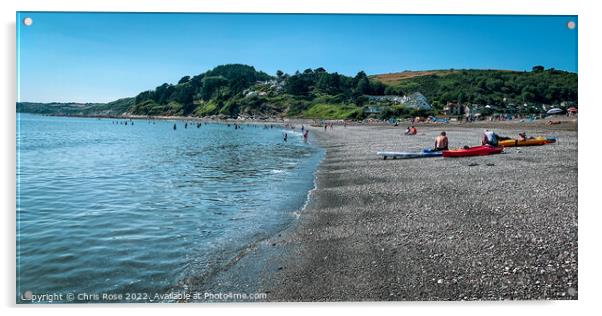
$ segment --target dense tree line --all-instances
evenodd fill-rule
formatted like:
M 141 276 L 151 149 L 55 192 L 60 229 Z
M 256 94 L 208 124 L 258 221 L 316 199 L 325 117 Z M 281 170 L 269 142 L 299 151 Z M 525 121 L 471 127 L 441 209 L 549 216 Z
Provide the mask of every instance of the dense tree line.
M 75 104 L 38 104 L 20 103 L 16 105 L 19 112 L 99 114 L 120 114 L 126 112 L 143 115 L 186 115 L 203 116 L 216 114 L 232 117 L 242 114 L 252 116 L 279 116 L 345 118 L 362 118 L 368 115 L 366 109 L 375 105 L 381 107 L 380 118 L 420 115 L 424 114 L 397 104 L 371 100 L 368 95 L 404 95 L 419 91 L 435 106 L 434 115 L 448 102 L 468 104 L 493 105 L 507 109 L 525 104 L 542 104 L 557 105 L 564 101 L 577 103 L 577 74 L 536 66 L 531 71 L 525 72 L 490 70 L 449 70 L 429 72 L 431 74 L 404 78 L 397 81 L 380 81 L 379 76 L 369 77 L 362 71 L 351 77 L 334 72 L 330 73 L 322 67 L 287 74 L 279 70 L 273 77 L 248 65 L 232 64 L 219 66 L 198 75 L 182 77 L 176 84 L 165 83 L 152 90 L 141 92 L 135 97 L 104 104 L 79 105 Z
M 315 69 L 305 69 L 302 73 L 298 72 L 291 76 L 287 76 L 286 85 L 286 91 L 292 95 L 317 95 L 321 94 L 332 95 L 342 95 L 353 101 L 360 96 L 365 95 L 383 95 L 385 92 L 385 85 L 381 82 L 369 79 L 365 72 L 361 71 L 354 77 L 349 77 L 336 73 L 329 73 L 322 67 Z
M 287 107 L 298 108 L 299 114 L 309 106 L 307 101 L 321 98 L 327 102 L 348 103 L 360 105 L 364 102 L 363 95 L 382 95 L 387 91 L 387 87 L 382 83 L 376 80 L 372 80 L 362 71 L 353 77 L 327 72 L 324 68 L 308 69 L 290 75 L 278 70 L 275 78 L 250 66 L 237 64 L 219 66 L 202 74 L 194 76 L 183 76 L 176 85 L 165 83 L 152 90 L 142 92 L 135 97 L 135 105 L 130 112 L 135 114 L 158 115 L 223 114 L 229 116 L 235 116 L 239 113 L 252 113 L 254 108 L 259 112 L 272 114 L 286 112 Z M 275 100 L 258 97 L 247 97 L 242 93 L 247 89 L 253 87 L 256 83 L 269 80 L 275 80 L 282 83 L 283 91 L 288 97 Z M 333 96 L 330 100 L 327 96 Z
M 170 114 L 189 115 L 196 109 L 195 101 L 207 101 L 211 100 L 222 101 L 230 99 L 234 97 L 258 81 L 267 80 L 272 77 L 262 71 L 256 71 L 254 67 L 240 64 L 232 64 L 218 66 L 213 69 L 201 74 L 194 76 L 185 76 L 180 79 L 177 84 L 164 83 L 153 90 L 145 91 L 139 94 L 135 98 L 135 105 L 132 110 L 133 114 L 150 114 L 154 115 L 161 114 L 156 112 L 166 112 L 162 114 Z M 169 111 L 173 108 L 175 113 Z

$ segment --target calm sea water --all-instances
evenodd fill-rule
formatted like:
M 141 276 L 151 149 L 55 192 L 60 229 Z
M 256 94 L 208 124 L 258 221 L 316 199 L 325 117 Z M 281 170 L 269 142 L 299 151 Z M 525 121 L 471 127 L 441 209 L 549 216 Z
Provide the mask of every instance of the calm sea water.
M 190 123 L 185 130 L 183 122 L 134 120 L 134 125 L 114 124 L 115 119 L 70 118 L 17 114 L 17 295 L 29 290 L 35 294 L 53 293 L 160 292 L 171 288 L 184 278 L 201 275 L 219 267 L 252 242 L 266 238 L 294 222 L 297 213 L 304 205 L 308 192 L 313 186 L 313 176 L 323 152 L 313 145 L 303 143 L 300 134 L 289 132 L 289 142 L 283 142 L 281 128 L 266 129 L 244 125 L 240 131 L 222 124 L 204 124 L 199 128 Z

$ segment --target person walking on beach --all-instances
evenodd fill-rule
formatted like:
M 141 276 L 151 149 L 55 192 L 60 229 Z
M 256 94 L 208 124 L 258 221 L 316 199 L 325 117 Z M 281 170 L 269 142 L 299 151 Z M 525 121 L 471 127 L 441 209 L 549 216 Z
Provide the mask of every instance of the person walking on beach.
M 435 146 L 434 151 L 439 151 L 448 150 L 448 139 L 444 130 L 443 132 L 441 132 L 439 136 L 436 137 L 435 142 Z

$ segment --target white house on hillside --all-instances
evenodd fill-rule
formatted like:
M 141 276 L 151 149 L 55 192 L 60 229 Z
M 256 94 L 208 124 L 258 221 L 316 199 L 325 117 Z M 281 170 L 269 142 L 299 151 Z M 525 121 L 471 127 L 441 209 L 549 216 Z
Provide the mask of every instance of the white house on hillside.
M 414 93 L 402 97 L 402 99 L 401 104 L 402 104 L 407 107 L 415 109 L 424 110 L 428 110 L 432 109 L 432 108 L 431 104 L 429 104 L 425 96 L 419 92 L 414 92 Z

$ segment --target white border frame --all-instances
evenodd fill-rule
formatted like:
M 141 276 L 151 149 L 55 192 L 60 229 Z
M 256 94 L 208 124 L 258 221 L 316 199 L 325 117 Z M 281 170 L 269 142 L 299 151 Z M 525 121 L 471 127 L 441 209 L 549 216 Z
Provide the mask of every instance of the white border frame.
M 16 100 L 15 67 L 15 11 L 93 11 L 116 12 L 209 12 L 288 13 L 372 13 L 427 14 L 493 14 L 578 15 L 579 53 L 578 61 L 580 112 L 580 123 L 579 174 L 579 301 L 471 302 L 332 303 L 293 304 L 281 303 L 259 304 L 242 304 L 142 305 L 93 305 L 94 309 L 87 307 L 85 313 L 98 314 L 112 313 L 116 309 L 122 312 L 131 312 L 133 308 L 141 308 L 146 313 L 162 315 L 166 313 L 166 308 L 176 308 L 178 313 L 243 313 L 280 315 L 284 313 L 305 314 L 318 311 L 327 312 L 333 307 L 352 314 L 365 314 L 367 308 L 378 308 L 380 312 L 475 315 L 486 313 L 496 315 L 507 315 L 511 313 L 552 314 L 568 315 L 585 312 L 596 307 L 601 284 L 598 263 L 600 259 L 599 250 L 601 214 L 597 189 L 600 177 L 600 167 L 596 165 L 597 155 L 602 153 L 596 138 L 598 120 L 602 118 L 602 103 L 597 92 L 602 72 L 598 58 L 602 55 L 598 31 L 602 30 L 599 6 L 596 1 L 574 0 L 407 0 L 375 0 L 356 2 L 337 0 L 220 0 L 92 0 L 80 1 L 58 0 L 51 1 L 37 0 L 10 0 L 0 2 L 3 22 L 2 37 L 2 58 L 4 75 L 0 77 L 3 97 L 1 130 L 2 166 L 2 199 L 3 205 L 2 234 L 2 259 L 0 263 L 3 273 L 0 299 L 4 308 L 10 308 L 9 312 L 38 313 L 64 315 L 78 315 L 84 312 L 73 306 L 15 306 L 15 223 L 15 105 Z

